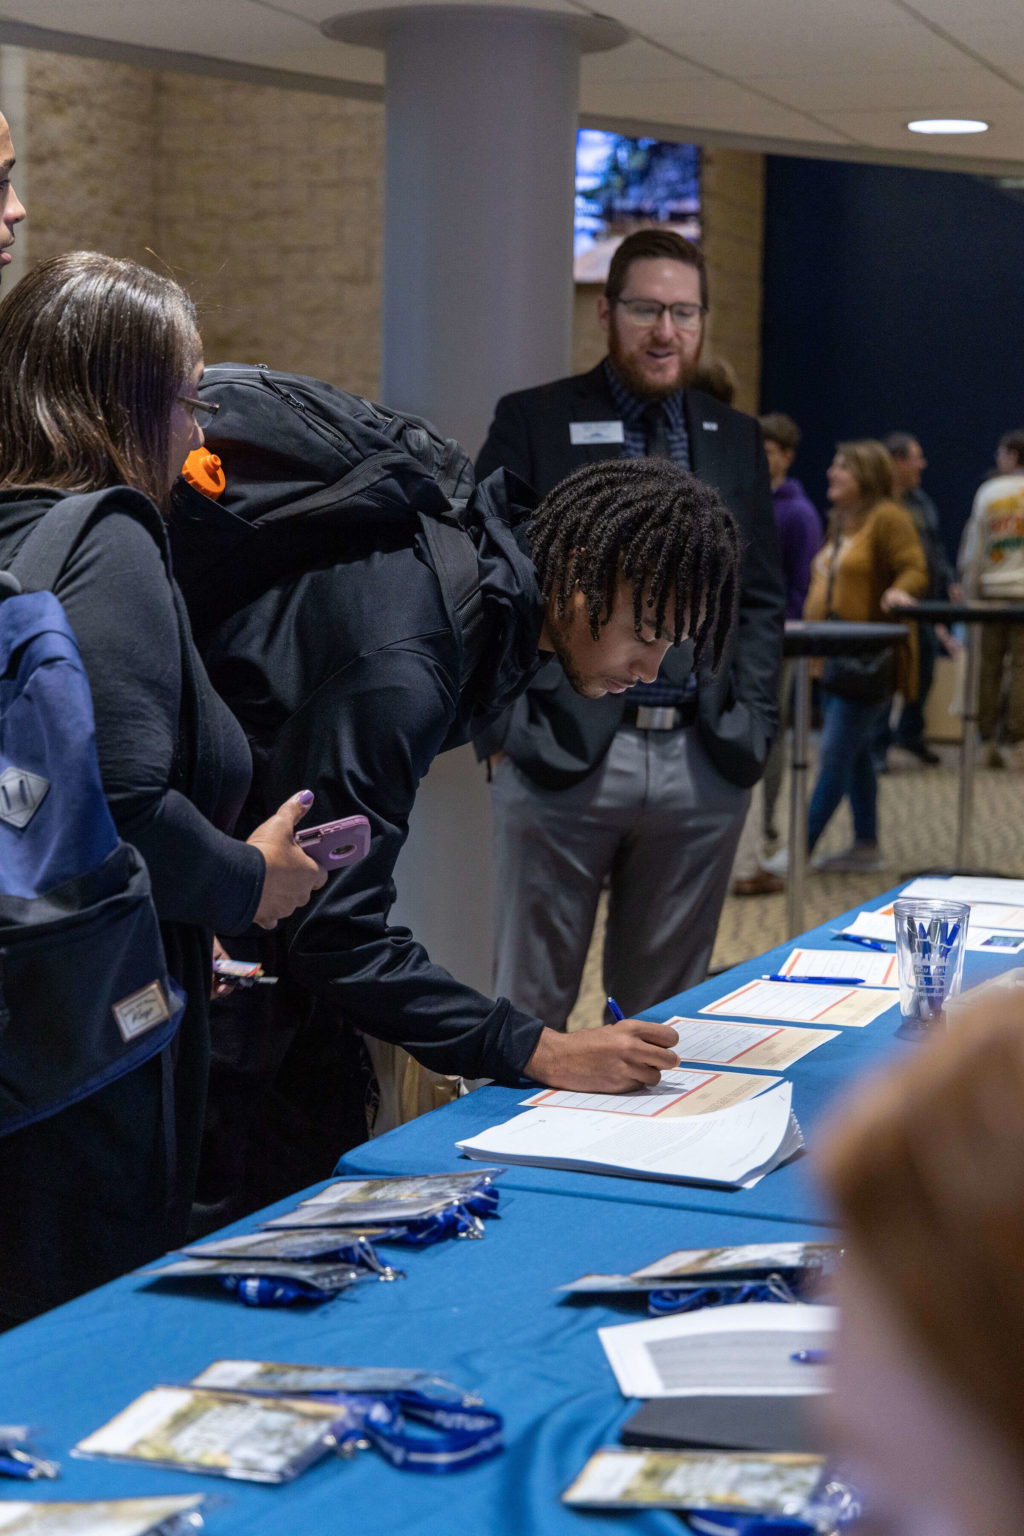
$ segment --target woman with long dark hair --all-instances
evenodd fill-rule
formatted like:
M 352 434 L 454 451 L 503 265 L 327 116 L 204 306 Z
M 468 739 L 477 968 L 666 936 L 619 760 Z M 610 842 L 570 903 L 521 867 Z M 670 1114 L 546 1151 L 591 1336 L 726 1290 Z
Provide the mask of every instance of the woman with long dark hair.
M 148 866 L 170 974 L 189 998 L 172 1049 L 172 1072 L 163 1054 L 79 1103 L 0 1140 L 0 1326 L 32 1315 L 154 1257 L 184 1239 L 192 1197 L 206 1097 L 212 934 L 242 933 L 254 921 L 267 928 L 294 911 L 326 877 L 293 843 L 293 829 L 311 797 L 295 795 L 244 844 L 228 835 L 248 789 L 251 767 L 245 735 L 211 688 L 192 645 L 184 612 L 156 541 L 127 505 L 142 491 L 162 510 L 187 453 L 203 442 L 195 396 L 204 363 L 193 307 L 181 287 L 133 262 L 82 251 L 42 262 L 0 302 L 0 569 L 9 564 L 42 517 L 65 495 L 126 486 L 120 509 L 116 491 L 73 551 L 54 587 L 76 637 L 92 694 L 101 780 L 118 834 L 138 849 Z

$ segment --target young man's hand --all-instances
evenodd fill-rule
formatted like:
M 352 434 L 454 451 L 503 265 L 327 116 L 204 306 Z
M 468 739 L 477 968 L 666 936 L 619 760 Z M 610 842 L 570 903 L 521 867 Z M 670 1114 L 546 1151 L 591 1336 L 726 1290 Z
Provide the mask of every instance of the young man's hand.
M 611 1025 L 565 1033 L 545 1028 L 526 1066 L 526 1075 L 546 1086 L 584 1092 L 625 1093 L 658 1083 L 662 1072 L 678 1066 L 679 1058 L 673 1049 L 677 1042 L 677 1033 L 671 1026 L 632 1019 L 627 1019 Z

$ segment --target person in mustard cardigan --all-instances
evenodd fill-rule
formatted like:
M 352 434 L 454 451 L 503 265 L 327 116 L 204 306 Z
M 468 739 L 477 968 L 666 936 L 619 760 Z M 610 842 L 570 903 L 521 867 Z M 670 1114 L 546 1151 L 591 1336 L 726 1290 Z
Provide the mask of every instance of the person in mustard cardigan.
M 879 441 L 864 440 L 839 444 L 828 474 L 828 499 L 832 509 L 826 542 L 814 560 L 803 616 L 817 621 L 829 617 L 850 621 L 882 621 L 927 592 L 928 574 L 924 550 L 910 514 L 893 500 L 893 460 Z M 871 754 L 871 743 L 881 722 L 888 718 L 894 689 L 906 699 L 916 698 L 916 626 L 908 625 L 907 643 L 898 647 L 893 670 L 881 680 L 877 698 L 855 699 L 829 690 L 830 668 L 826 663 L 822 675 L 823 725 L 818 776 L 809 808 L 808 851 L 812 850 L 844 796 L 850 799 L 855 841 L 846 852 L 815 863 L 817 868 L 838 872 L 868 872 L 884 868 L 877 835 L 877 782 Z

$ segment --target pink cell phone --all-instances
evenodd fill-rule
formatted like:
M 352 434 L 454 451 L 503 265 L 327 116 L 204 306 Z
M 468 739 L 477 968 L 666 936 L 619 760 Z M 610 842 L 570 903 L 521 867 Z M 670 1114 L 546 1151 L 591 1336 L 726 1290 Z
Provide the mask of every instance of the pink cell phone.
M 366 856 L 370 846 L 370 828 L 368 820 L 361 815 L 347 818 L 300 830 L 295 835 L 295 842 L 307 855 L 328 872 L 358 863 Z

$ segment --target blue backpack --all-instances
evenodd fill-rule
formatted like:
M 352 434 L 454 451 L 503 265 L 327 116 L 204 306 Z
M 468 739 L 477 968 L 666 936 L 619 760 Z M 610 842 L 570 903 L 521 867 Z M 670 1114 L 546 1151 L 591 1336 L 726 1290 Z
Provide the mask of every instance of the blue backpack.
M 6 571 L 0 571 L 0 1137 L 53 1114 L 129 1072 L 167 1046 L 181 1018 L 186 999 L 168 975 L 148 873 L 139 852 L 119 839 L 100 782 L 90 690 L 74 635 L 52 588 L 82 535 L 105 511 L 109 492 L 64 497 L 31 530 Z M 117 509 L 130 511 L 150 530 L 168 560 L 163 523 L 148 498 L 118 490 Z

